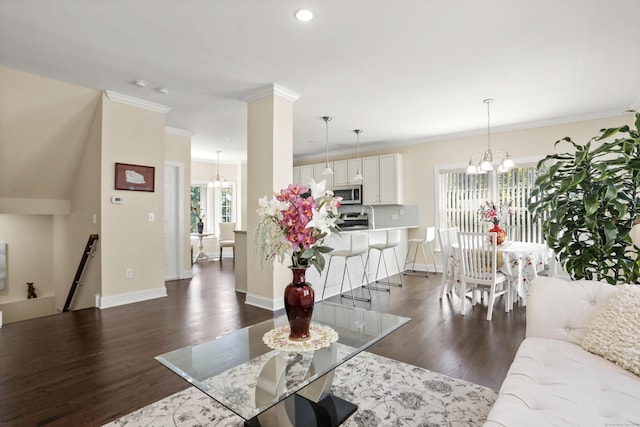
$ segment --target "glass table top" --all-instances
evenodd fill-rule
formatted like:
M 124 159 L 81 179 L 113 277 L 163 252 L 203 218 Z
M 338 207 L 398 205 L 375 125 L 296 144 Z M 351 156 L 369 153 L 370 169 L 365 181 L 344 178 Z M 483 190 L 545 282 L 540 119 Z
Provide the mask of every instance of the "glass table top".
M 218 402 L 246 420 L 254 417 L 332 371 L 338 366 L 408 322 L 410 318 L 332 303 L 320 302 L 314 306 L 312 325 L 328 326 L 337 333 L 339 339 L 326 347 L 313 351 L 282 351 L 271 348 L 263 342 L 263 336 L 277 328 L 289 325 L 285 315 L 250 326 L 202 343 L 186 347 L 157 356 L 157 360 Z

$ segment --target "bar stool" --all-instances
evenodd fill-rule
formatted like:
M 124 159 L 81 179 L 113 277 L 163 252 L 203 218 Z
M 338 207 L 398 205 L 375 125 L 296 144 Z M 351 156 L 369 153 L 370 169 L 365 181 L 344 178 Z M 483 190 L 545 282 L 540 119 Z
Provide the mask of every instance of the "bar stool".
M 375 283 L 383 283 L 387 285 L 387 287 L 383 288 L 370 285 L 366 287 L 375 290 L 390 292 L 390 285 L 403 286 L 402 276 L 402 272 L 400 269 L 396 251 L 395 248 L 401 243 L 401 230 L 397 229 L 394 230 L 386 230 L 385 242 L 371 244 L 369 245 L 367 255 L 367 260 L 365 264 L 365 272 L 368 265 L 371 250 L 378 250 L 380 254 L 375 276 Z M 389 274 L 384 255 L 384 250 L 391 249 L 393 250 L 400 278 L 400 282 L 398 283 L 391 282 L 389 278 Z M 381 260 L 383 261 L 387 279 L 386 281 L 380 281 L 377 279 Z
M 425 228 L 421 227 L 416 230 L 419 237 L 410 239 L 408 241 L 407 255 L 406 256 L 404 266 L 404 274 L 417 273 L 424 273 L 425 277 L 428 277 L 429 269 L 427 264 L 427 258 L 424 247 L 427 245 L 429 254 L 430 254 L 434 271 L 436 271 L 436 263 L 431 244 L 435 240 L 436 232 L 435 227 L 429 227 Z M 419 247 L 421 248 L 426 267 L 426 271 L 419 271 L 415 270 L 415 263 Z M 406 269 L 408 263 L 409 255 L 411 251 L 411 246 L 415 244 L 415 250 L 412 261 L 412 267 L 410 270 Z
M 368 249 L 368 233 L 356 233 L 358 232 L 350 234 L 350 245 L 348 249 L 336 250 L 331 251 L 328 255 L 329 257 L 321 300 L 324 300 L 324 295 L 327 285 L 331 263 L 334 257 L 344 257 L 344 265 L 340 293 L 341 298 L 351 298 L 355 307 L 355 300 L 370 302 L 371 300 L 371 293 L 368 288 L 369 298 L 361 297 L 354 295 L 353 289 L 348 268 L 348 260 L 353 257 L 359 256 L 362 262 L 364 270 L 363 281 L 366 277 L 368 283 L 368 279 L 366 273 L 366 266 L 362 256 Z M 351 293 L 350 296 L 342 293 L 345 280 L 345 276 L 347 277 Z

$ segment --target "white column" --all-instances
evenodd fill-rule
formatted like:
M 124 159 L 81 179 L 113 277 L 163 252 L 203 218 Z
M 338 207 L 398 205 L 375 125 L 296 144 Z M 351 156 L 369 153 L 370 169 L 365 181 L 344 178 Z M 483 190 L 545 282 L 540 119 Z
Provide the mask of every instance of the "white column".
M 292 182 L 293 170 L 293 148 L 292 125 L 293 102 L 298 99 L 299 95 L 276 84 L 271 84 L 253 91 L 243 98 L 248 104 L 247 145 L 247 252 L 247 290 L 246 303 L 273 310 L 283 308 L 283 289 L 291 280 L 291 273 L 286 267 L 276 262 L 273 266 L 265 266 L 261 269 L 255 250 L 255 232 L 258 221 L 256 210 L 258 206 L 258 199 L 266 195 L 270 198 L 274 192 L 286 187 Z

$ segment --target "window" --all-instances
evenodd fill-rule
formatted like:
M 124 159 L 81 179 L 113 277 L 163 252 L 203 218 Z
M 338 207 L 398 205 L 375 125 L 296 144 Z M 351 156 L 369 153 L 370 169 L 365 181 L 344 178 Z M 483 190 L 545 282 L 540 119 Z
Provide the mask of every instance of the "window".
M 234 222 L 235 217 L 234 194 L 235 184 L 226 182 L 224 186 L 218 187 L 209 187 L 205 184 L 197 184 L 191 186 L 191 204 L 190 231 L 193 233 L 197 232 L 197 223 L 198 219 L 197 212 L 192 208 L 196 207 L 200 209 L 203 214 L 204 228 L 205 232 L 210 232 L 219 233 L 218 226 L 218 222 Z
M 207 224 L 207 218 L 206 216 L 208 211 L 207 208 L 207 185 L 199 185 L 195 186 L 191 186 L 190 207 L 191 205 L 190 222 L 190 233 L 196 233 L 197 229 L 198 215 L 195 209 L 198 208 L 204 217 L 203 220 L 205 224 L 205 229 L 208 229 Z
M 219 200 L 220 212 L 220 222 L 233 222 L 232 216 L 233 210 L 233 189 L 231 185 L 220 188 L 220 196 Z
M 479 210 L 486 200 L 493 200 L 499 203 L 512 202 L 512 214 L 505 225 L 517 227 L 519 240 L 542 241 L 541 228 L 540 222 L 534 219 L 528 211 L 528 201 L 532 190 L 535 184 L 536 175 L 535 164 L 513 168 L 509 172 L 498 174 L 494 171 L 487 174 L 469 175 L 462 169 L 441 169 L 437 175 L 439 180 L 438 208 L 439 226 L 443 228 L 456 226 L 460 231 L 469 232 L 480 232 L 488 230 L 490 224 L 480 221 Z

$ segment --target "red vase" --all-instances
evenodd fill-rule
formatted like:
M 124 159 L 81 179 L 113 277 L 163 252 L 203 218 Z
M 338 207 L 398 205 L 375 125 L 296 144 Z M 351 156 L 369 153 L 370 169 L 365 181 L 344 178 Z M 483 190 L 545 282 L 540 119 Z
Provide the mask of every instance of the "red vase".
M 498 224 L 494 224 L 493 228 L 488 231 L 496 233 L 497 241 L 497 245 L 500 245 L 505 241 L 506 237 L 506 231 L 500 228 Z
M 310 336 L 309 328 L 314 306 L 314 291 L 312 286 L 306 280 L 306 273 L 307 267 L 290 267 L 293 273 L 293 281 L 285 287 L 284 294 L 284 303 L 285 309 L 290 325 L 290 332 L 289 339 L 299 341 L 307 340 Z

